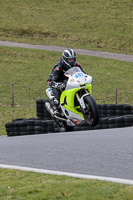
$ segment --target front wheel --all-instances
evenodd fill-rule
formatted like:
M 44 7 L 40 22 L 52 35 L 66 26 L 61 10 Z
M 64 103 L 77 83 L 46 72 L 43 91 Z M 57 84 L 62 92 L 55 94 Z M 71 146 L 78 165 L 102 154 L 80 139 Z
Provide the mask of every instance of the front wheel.
M 99 118 L 99 113 L 97 105 L 94 99 L 92 98 L 94 97 L 89 96 L 85 96 L 84 99 L 85 104 L 86 108 L 85 113 L 83 114 L 86 121 L 90 126 L 96 126 L 98 124 Z

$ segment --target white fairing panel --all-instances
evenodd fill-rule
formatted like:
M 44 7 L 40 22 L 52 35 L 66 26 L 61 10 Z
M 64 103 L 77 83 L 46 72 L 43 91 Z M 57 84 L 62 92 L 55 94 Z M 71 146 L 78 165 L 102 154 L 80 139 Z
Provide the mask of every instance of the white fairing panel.
M 74 88 L 79 88 L 81 84 L 82 85 L 83 85 L 87 83 L 89 84 L 87 85 L 91 84 L 92 80 L 92 77 L 82 72 L 79 67 L 74 67 L 70 69 L 65 73 L 65 76 L 69 77 L 66 87 L 67 88 L 64 90 L 68 90 Z
M 84 119 L 79 115 L 67 109 L 62 106 L 61 107 L 61 108 L 64 114 L 67 118 L 68 119 L 76 118 L 77 119 L 81 121 Z M 69 114 L 68 116 L 65 111 L 66 109 Z

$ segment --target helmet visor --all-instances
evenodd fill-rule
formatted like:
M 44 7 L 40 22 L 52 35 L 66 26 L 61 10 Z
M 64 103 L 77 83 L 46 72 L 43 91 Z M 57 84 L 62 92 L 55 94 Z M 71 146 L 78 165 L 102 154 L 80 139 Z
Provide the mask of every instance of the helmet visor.
M 67 59 L 68 64 L 72 67 L 75 65 L 75 58 L 71 58 Z

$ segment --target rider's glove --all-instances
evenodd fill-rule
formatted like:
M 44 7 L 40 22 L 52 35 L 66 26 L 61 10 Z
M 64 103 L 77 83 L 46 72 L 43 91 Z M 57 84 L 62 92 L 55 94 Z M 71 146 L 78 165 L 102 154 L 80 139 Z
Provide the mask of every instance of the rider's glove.
M 51 87 L 52 83 L 51 81 L 47 81 L 48 87 Z
M 66 85 L 65 83 L 61 83 L 58 85 L 58 89 L 61 91 L 63 91 L 65 89 Z
M 65 89 L 66 85 L 65 83 L 59 82 L 54 82 L 52 86 L 52 87 L 60 90 L 61 91 L 63 91 Z

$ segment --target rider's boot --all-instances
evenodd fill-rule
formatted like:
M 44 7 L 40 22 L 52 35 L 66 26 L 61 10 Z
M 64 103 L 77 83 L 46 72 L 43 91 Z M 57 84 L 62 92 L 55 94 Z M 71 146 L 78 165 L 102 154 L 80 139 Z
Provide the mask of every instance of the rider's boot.
M 53 102 L 53 114 L 55 115 L 59 115 L 59 109 L 58 111 L 59 101 L 56 99 L 54 99 Z

